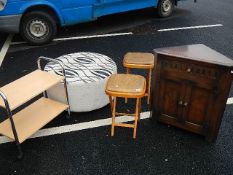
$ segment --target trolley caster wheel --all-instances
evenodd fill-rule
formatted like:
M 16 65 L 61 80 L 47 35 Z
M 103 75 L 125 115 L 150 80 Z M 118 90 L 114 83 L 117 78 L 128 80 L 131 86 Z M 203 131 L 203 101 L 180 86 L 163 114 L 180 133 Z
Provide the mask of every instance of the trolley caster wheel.
M 17 156 L 18 161 L 19 160 L 22 160 L 24 156 L 23 153 L 19 153 Z
M 69 119 L 71 118 L 71 114 L 69 113 L 70 114 L 66 114 L 66 118 Z

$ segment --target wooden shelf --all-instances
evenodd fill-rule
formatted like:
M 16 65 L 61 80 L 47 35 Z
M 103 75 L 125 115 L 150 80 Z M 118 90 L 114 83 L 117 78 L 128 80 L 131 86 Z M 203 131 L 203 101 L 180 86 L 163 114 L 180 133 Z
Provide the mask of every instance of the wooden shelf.
M 22 110 L 13 116 L 13 117 L 20 144 L 48 123 L 58 115 L 62 112 L 68 108 L 68 105 L 57 102 L 47 98 L 42 97 L 38 100 L 26 108 Z M 14 140 L 14 136 L 12 131 L 11 124 L 9 119 L 8 119 L 1 123 L 0 124 L 0 134 L 2 134 Z M 42 80 L 37 79 L 40 81 Z M 53 76 L 52 79 L 53 81 Z M 35 82 L 37 85 L 36 81 Z
M 9 84 L 1 88 L 0 89 L 7 97 L 11 111 L 15 109 L 26 102 L 40 94 L 54 85 L 60 82 L 64 79 L 64 77 L 39 70 L 37 70 L 33 72 Z M 0 99 L 0 106 L 5 107 L 4 103 L 2 99 Z

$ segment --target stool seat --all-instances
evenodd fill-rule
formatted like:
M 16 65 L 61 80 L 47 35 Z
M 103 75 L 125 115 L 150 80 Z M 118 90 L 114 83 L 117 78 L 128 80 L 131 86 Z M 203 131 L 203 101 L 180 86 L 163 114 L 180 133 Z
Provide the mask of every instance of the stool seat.
M 111 75 L 108 81 L 106 88 L 106 93 L 112 96 L 115 96 L 131 97 L 135 98 L 144 96 L 146 89 L 146 82 L 144 77 L 139 75 L 125 74 L 114 74 L 112 75 Z
M 123 63 L 124 67 L 133 68 L 153 68 L 154 66 L 154 55 L 150 53 L 131 52 L 130 52 L 128 53 L 124 56 L 124 58 Z
M 115 126 L 122 127 L 133 128 L 134 130 L 133 134 L 133 138 L 136 138 L 136 133 L 138 120 L 140 120 L 141 103 L 141 99 L 144 95 L 145 97 L 146 85 L 146 81 L 144 77 L 139 75 L 125 74 L 114 74 L 109 77 L 107 84 L 105 92 L 109 97 L 112 114 L 112 121 L 111 136 L 114 136 L 114 130 Z M 120 113 L 116 112 L 116 102 L 118 97 L 123 98 L 132 98 L 136 99 L 136 106 L 135 113 L 133 114 Z M 115 119 L 116 115 L 123 115 L 134 116 L 134 122 L 133 124 L 123 123 L 117 123 Z

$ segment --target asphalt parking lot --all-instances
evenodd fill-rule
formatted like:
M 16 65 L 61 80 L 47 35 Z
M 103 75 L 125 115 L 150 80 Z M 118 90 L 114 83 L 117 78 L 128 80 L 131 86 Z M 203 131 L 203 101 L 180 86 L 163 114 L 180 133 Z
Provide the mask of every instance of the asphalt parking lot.
M 137 139 L 132 140 L 132 130 L 123 128 L 116 129 L 116 137 L 110 137 L 110 124 L 99 127 L 95 126 L 95 121 L 108 119 L 111 115 L 109 106 L 88 113 L 72 113 L 70 119 L 66 119 L 64 113 L 43 128 L 48 129 L 63 126 L 69 127 L 78 124 L 86 126 L 92 120 L 94 124 L 90 127 L 70 132 L 40 136 L 28 140 L 21 145 L 25 154 L 23 161 L 17 161 L 15 144 L 7 142 L 0 135 L 0 174 L 98 174 L 197 174 L 233 174 L 233 104 L 230 99 L 233 95 L 233 87 L 229 95 L 229 102 L 226 107 L 218 138 L 215 143 L 210 144 L 206 142 L 203 137 L 186 131 L 158 123 L 152 123 L 149 118 L 148 107 L 144 99 L 142 106 L 142 111 L 145 118 L 139 124 Z M 123 73 L 122 58 L 125 53 L 132 51 L 152 52 L 154 48 L 202 43 L 233 59 L 233 28 L 232 17 L 233 5 L 231 1 L 205 0 L 199 1 L 195 4 L 191 0 L 180 2 L 172 17 L 165 19 L 159 19 L 154 13 L 153 9 L 142 10 L 104 17 L 94 22 L 77 25 L 61 29 L 58 36 L 58 40 L 44 46 L 36 47 L 25 44 L 19 36 L 15 35 L 10 43 L 0 67 L 0 87 L 36 69 L 37 67 L 36 61 L 39 56 L 45 56 L 53 58 L 69 53 L 84 51 L 101 53 L 111 57 L 116 63 L 118 67 L 118 72 Z M 4 47 L 8 34 L 0 33 L 0 50 Z M 131 101 L 126 108 L 131 109 L 133 105 Z M 0 115 L 0 121 L 4 120 L 4 116 Z M 123 101 L 119 107 L 124 108 Z

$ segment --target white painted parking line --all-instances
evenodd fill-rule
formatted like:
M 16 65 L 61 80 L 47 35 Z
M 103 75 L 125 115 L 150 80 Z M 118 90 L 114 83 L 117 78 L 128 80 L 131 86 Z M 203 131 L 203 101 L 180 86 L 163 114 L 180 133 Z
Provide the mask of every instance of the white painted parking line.
M 93 38 L 98 38 L 109 37 L 120 36 L 129 35 L 133 35 L 133 33 L 131 32 L 127 32 L 129 33 L 115 33 L 109 34 L 97 35 L 83 36 L 73 37 L 61 38 L 57 38 L 52 41 L 59 41 L 74 40 L 86 39 Z M 27 42 L 12 42 L 11 45 L 15 45 L 24 44 Z
M 49 128 L 40 130 L 35 134 L 28 139 L 30 139 L 47 136 L 56 135 L 60 134 L 73 132 L 82 130 L 96 128 L 98 127 L 111 125 L 112 121 L 112 118 L 106 118 L 108 119 L 103 119 L 87 122 L 80 123 L 69 125 L 62 126 Z M 116 117 L 116 121 L 119 122 L 126 122 L 133 121 L 133 117 L 127 116 L 119 116 L 121 117 Z M 0 144 L 11 142 L 14 141 L 4 136 L 0 136 Z M 148 119 L 150 116 L 150 112 L 149 111 L 141 113 L 141 119 Z M 233 104 L 233 97 L 229 98 L 228 99 L 226 104 Z
M 13 36 L 13 34 L 12 34 L 8 35 L 8 36 L 0 52 L 0 68 L 1 66 L 3 61 L 8 50 L 12 40 Z
M 98 35 L 84 36 L 76 37 L 60 38 L 54 39 L 54 41 L 58 41 L 73 40 L 82 39 L 95 38 L 106 37 L 121 36 L 126 35 L 130 35 L 134 34 L 131 32 L 127 32 L 129 33 L 118 33 L 108 34 Z
M 96 128 L 98 127 L 111 125 L 112 121 L 112 118 L 106 118 L 108 119 L 103 119 L 87 122 L 80 123 L 69 125 L 62 126 L 50 128 L 39 130 L 36 134 L 29 138 L 45 137 L 46 136 L 56 135 L 60 134 L 73 132 L 87 129 Z M 116 121 L 119 122 L 126 122 L 133 121 L 134 119 L 134 117 L 128 116 L 119 116 L 121 117 L 116 117 Z M 13 141 L 4 136 L 1 136 L 0 139 L 0 144 L 7 143 L 7 142 L 11 142 Z M 150 112 L 149 111 L 141 113 L 141 119 L 146 119 L 150 117 Z
M 156 31 L 160 32 L 171 31 L 182 30 L 195 29 L 206 28 L 217 27 L 221 27 L 224 25 L 220 24 L 216 24 L 212 25 L 204 25 L 194 26 L 186 27 L 172 28 L 162 29 Z

